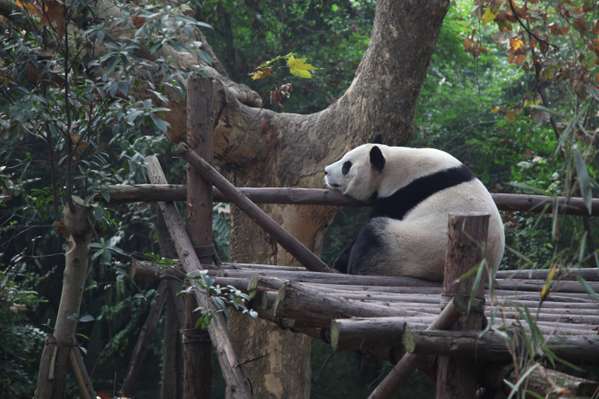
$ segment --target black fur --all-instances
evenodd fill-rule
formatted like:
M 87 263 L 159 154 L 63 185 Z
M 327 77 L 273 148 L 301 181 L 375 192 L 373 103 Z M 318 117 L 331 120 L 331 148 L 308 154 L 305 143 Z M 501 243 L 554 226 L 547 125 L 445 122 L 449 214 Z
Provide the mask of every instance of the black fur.
M 355 238 L 349 245 L 345 247 L 342 251 L 337 257 L 333 263 L 333 267 L 337 270 L 342 273 L 348 273 L 348 267 L 352 248 L 355 242 Z
M 383 144 L 383 139 L 382 134 L 379 133 L 374 136 L 374 137 L 370 142 L 374 144 Z
M 386 161 L 379 147 L 377 146 L 373 146 L 370 151 L 370 162 L 373 168 L 378 171 L 381 172 L 383 169 Z
M 463 165 L 447 169 L 416 179 L 404 187 L 399 189 L 388 197 L 376 199 L 372 217 L 382 216 L 401 220 L 412 209 L 430 196 L 445 189 L 474 179 L 474 176 L 467 166 Z
M 352 246 L 347 269 L 347 273 L 352 274 L 361 274 L 369 269 L 369 265 L 373 262 L 375 255 L 380 254 L 383 249 L 384 244 L 379 234 L 385 231 L 388 221 L 383 218 L 376 218 L 370 220 L 368 224 L 362 228 Z

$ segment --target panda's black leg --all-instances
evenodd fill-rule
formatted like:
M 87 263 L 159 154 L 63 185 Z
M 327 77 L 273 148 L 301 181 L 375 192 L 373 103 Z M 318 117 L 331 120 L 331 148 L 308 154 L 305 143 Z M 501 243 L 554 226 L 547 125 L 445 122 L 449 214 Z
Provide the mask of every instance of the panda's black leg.
M 383 250 L 384 245 L 381 237 L 384 233 L 388 221 L 384 218 L 374 218 L 365 226 L 361 229 L 351 249 L 350 257 L 349 261 L 348 274 L 368 274 L 370 270 Z
M 342 273 L 348 273 L 348 267 L 352 248 L 356 240 L 354 239 L 349 245 L 345 247 L 342 251 L 337 257 L 333 263 L 334 268 Z

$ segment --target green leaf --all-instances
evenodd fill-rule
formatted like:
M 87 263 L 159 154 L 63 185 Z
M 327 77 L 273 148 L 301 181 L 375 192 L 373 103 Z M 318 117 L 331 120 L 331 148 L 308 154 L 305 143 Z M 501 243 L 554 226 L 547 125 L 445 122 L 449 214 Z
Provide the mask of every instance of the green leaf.
M 582 155 L 575 145 L 572 150 L 574 157 L 575 165 L 578 178 L 579 186 L 582 195 L 584 199 L 585 204 L 590 216 L 592 213 L 592 195 L 591 181 L 590 177 L 588 173 L 587 167 Z
M 578 275 L 577 279 L 590 296 L 597 300 L 599 300 L 599 295 L 593 288 L 586 280 L 579 276 Z

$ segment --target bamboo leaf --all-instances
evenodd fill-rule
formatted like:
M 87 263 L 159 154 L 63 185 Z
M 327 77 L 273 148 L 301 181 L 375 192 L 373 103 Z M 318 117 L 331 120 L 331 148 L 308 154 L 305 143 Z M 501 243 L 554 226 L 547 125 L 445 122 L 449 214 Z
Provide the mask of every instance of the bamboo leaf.
M 511 391 L 508 397 L 508 399 L 512 399 L 518 392 L 521 386 L 529 375 L 541 365 L 537 362 L 536 364 L 528 369 L 515 384 L 512 384 L 505 380 L 504 381 L 507 385 L 511 387 Z
M 590 296 L 597 300 L 599 300 L 599 295 L 586 280 L 579 276 L 578 277 L 577 279 Z
M 592 212 L 592 195 L 591 180 L 587 168 L 586 164 L 582 155 L 575 145 L 572 150 L 574 157 L 575 165 L 578 178 L 579 186 L 581 193 L 588 211 L 590 216 Z
M 541 301 L 544 301 L 547 297 L 551 291 L 552 283 L 556 274 L 559 269 L 557 265 L 555 264 L 553 265 L 552 265 L 548 272 L 547 277 L 543 286 L 541 290 Z

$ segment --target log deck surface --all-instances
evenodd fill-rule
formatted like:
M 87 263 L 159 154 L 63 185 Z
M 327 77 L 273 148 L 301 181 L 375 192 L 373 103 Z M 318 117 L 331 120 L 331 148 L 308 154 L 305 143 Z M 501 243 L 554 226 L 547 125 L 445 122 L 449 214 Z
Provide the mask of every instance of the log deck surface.
M 221 269 L 208 271 L 220 286 L 231 285 L 248 292 L 254 297 L 252 305 L 261 317 L 301 332 L 311 333 L 310 329 L 328 329 L 335 320 L 346 319 L 357 323 L 369 320 L 374 331 L 377 325 L 388 325 L 387 329 L 380 332 L 383 340 L 392 340 L 397 329 L 404 331 L 401 325 L 405 322 L 410 331 L 421 331 L 440 313 L 441 293 L 441 284 L 427 281 L 403 277 L 349 275 L 313 272 L 297 267 L 235 263 L 224 263 Z M 521 311 L 526 307 L 542 332 L 548 336 L 599 336 L 599 299 L 587 291 L 576 278 L 580 276 L 584 278 L 588 287 L 599 292 L 599 269 L 583 268 L 564 271 L 557 280 L 553 282 L 550 295 L 541 304 L 540 294 L 548 271 L 536 270 L 498 271 L 493 287 L 485 291 L 485 313 L 490 324 L 497 329 L 506 329 L 518 326 L 529 330 L 528 322 L 523 319 Z M 146 262 L 137 262 L 133 269 L 134 279 L 158 278 L 160 269 Z M 341 342 L 339 349 L 357 349 L 358 344 L 346 346 L 346 342 Z M 362 344 L 369 343 L 365 335 Z

